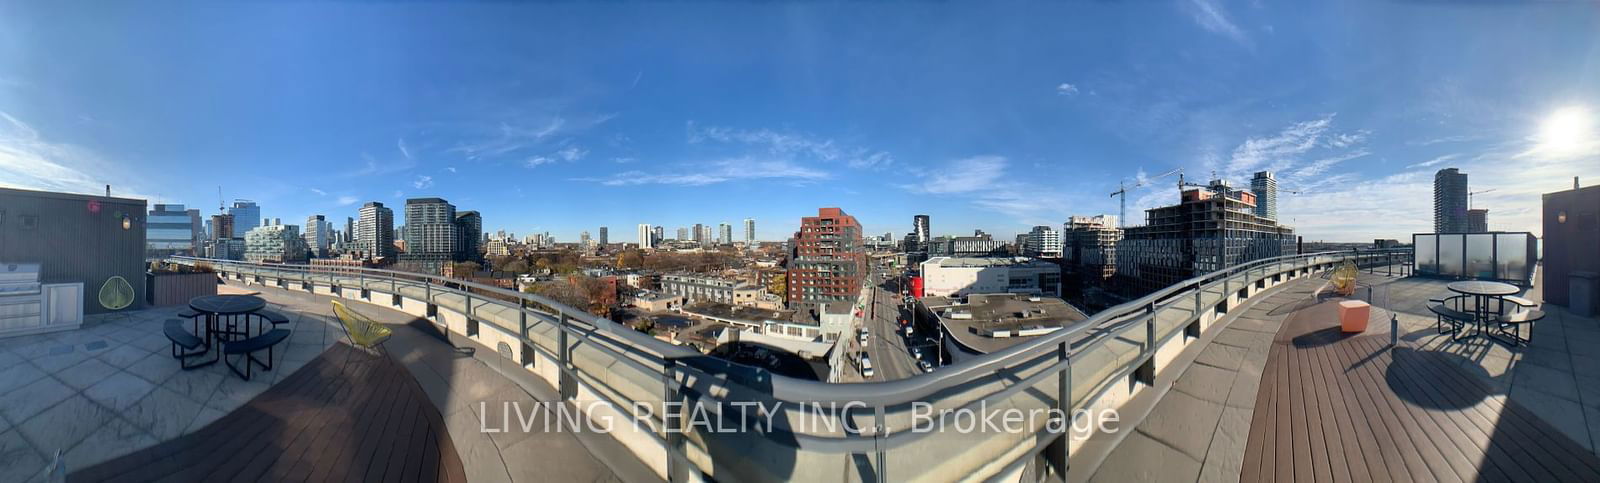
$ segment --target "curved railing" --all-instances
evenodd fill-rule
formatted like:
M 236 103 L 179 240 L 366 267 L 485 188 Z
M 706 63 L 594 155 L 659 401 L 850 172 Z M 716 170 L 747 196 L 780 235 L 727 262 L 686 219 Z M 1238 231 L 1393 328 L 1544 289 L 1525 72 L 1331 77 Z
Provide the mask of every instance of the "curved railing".
M 476 339 L 494 348 L 496 340 L 521 346 L 500 351 L 546 379 L 571 401 L 588 404 L 592 417 L 619 417 L 633 429 L 613 434 L 668 480 L 685 480 L 698 471 L 717 479 L 745 481 L 808 480 L 933 480 L 1014 479 L 1027 471 L 1060 473 L 1078 440 L 1066 441 L 1046 418 L 997 432 L 926 426 L 930 415 L 975 408 L 1015 408 L 1028 414 L 1053 411 L 1076 416 L 1077 410 L 1116 407 L 1158 372 L 1169 356 L 1237 302 L 1277 283 L 1323 271 L 1349 259 L 1362 266 L 1394 265 L 1411 259 L 1409 249 L 1291 255 L 1253 261 L 1196 277 L 1100 312 L 1071 327 L 929 373 L 890 382 L 835 384 L 797 379 L 709 357 L 534 294 L 437 276 L 381 269 L 271 264 L 179 257 L 173 262 L 210 265 L 225 277 L 301 289 L 392 305 L 448 326 L 453 334 Z

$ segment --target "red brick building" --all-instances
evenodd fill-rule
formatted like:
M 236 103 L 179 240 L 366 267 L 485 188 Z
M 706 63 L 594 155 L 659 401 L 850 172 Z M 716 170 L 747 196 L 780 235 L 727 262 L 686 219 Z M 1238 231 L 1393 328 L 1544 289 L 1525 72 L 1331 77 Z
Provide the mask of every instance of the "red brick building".
M 867 267 L 866 256 L 862 241 L 862 229 L 856 219 L 837 208 L 820 208 L 817 217 L 803 217 L 800 229 L 795 235 L 795 254 L 788 267 L 788 301 L 792 309 L 816 308 L 817 304 L 835 302 L 852 303 L 857 300 Z

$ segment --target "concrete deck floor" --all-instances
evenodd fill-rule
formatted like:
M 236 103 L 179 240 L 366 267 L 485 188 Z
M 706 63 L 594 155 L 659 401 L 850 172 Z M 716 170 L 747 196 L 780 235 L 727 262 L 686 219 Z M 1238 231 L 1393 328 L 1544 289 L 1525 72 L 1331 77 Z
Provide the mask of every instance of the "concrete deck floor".
M 330 311 L 272 301 L 268 308 L 290 317 L 291 338 L 274 351 L 274 371 L 255 373 L 251 381 L 244 381 L 220 363 L 184 372 L 170 354 L 170 343 L 162 333 L 163 323 L 184 307 L 175 306 L 88 317 L 82 329 L 0 340 L 0 481 L 25 481 L 42 471 L 60 450 L 68 472 L 196 431 L 239 407 L 321 354 L 341 337 Z

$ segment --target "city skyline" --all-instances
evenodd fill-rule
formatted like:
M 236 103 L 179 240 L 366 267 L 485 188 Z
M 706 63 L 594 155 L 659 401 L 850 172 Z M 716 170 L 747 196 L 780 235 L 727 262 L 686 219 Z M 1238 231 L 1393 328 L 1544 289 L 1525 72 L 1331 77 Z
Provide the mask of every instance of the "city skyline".
M 599 226 L 693 226 L 756 218 L 759 240 L 784 240 L 817 206 L 843 206 L 861 221 L 865 233 L 907 234 L 912 214 L 933 214 L 936 237 L 981 229 L 1003 237 L 1079 215 L 1117 214 L 1117 184 L 1182 167 L 1190 182 L 1206 183 L 1214 174 L 1245 187 L 1256 170 L 1277 172 L 1279 218 L 1309 240 L 1397 238 L 1431 230 L 1430 176 L 1441 167 L 1459 167 L 1495 191 L 1472 200 L 1493 212 L 1490 229 L 1538 231 L 1537 195 L 1600 175 L 1599 86 L 1587 70 L 1600 51 L 1565 39 L 1593 28 L 1596 12 L 1579 6 L 1547 5 L 1517 10 L 1515 23 L 1491 6 L 1361 4 L 1340 13 L 1390 22 L 1341 24 L 1315 22 L 1329 6 L 1230 5 L 1198 1 L 1131 5 L 1029 5 L 1001 10 L 948 4 L 909 17 L 904 7 L 744 6 L 733 9 L 651 6 L 614 11 L 599 5 L 248 5 L 190 12 L 192 23 L 163 25 L 179 6 L 117 6 L 95 14 L 71 4 L 9 5 L 0 16 L 0 46 L 50 45 L 50 49 L 0 48 L 0 185 L 98 194 L 110 183 L 113 194 L 201 208 L 207 215 L 218 196 L 258 201 L 265 216 L 299 221 L 310 215 L 350 216 L 369 200 L 397 207 L 410 197 L 440 197 L 480 212 L 487 226 L 519 233 L 550 232 L 563 241 Z M 1142 224 L 1142 210 L 1175 202 L 1174 178 L 1129 190 L 1129 226 Z M 277 21 L 297 18 L 296 42 L 283 43 Z M 701 25 L 708 16 L 732 14 L 742 21 Z M 1508 34 L 1487 40 L 1472 35 L 1491 27 Z M 1136 32 L 1110 27 L 1135 19 L 1145 27 Z

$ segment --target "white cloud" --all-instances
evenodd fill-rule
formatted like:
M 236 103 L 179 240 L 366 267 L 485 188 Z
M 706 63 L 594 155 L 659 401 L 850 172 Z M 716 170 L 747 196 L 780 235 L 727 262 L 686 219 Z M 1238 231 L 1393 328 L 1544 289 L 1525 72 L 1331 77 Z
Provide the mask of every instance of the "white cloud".
M 1243 31 L 1233 21 L 1229 19 L 1225 10 L 1213 0 L 1190 0 L 1188 9 L 1196 23 L 1206 30 L 1224 36 L 1241 44 L 1249 45 L 1249 39 Z
M 362 162 L 357 169 L 344 173 L 341 177 L 367 177 L 405 171 L 415 167 L 415 163 L 412 159 L 390 160 L 380 160 L 363 151 L 361 155 Z
M 351 196 L 340 196 L 337 200 L 337 204 L 340 206 L 346 206 L 351 205 L 359 201 L 357 197 Z
M 49 141 L 31 126 L 5 112 L 0 111 L 0 186 L 88 194 L 104 194 L 106 184 L 113 185 L 113 196 L 151 199 L 155 199 L 141 193 L 134 173 L 124 173 L 119 163 L 105 161 L 92 151 L 74 145 Z
M 526 167 L 532 168 L 547 164 L 556 162 L 557 161 L 553 158 L 542 156 L 535 156 L 526 160 L 525 163 Z
M 1330 128 L 1334 115 L 1330 114 L 1321 118 L 1292 124 L 1273 136 L 1248 138 L 1234 149 L 1226 163 L 1211 162 L 1209 167 L 1225 178 L 1236 178 L 1247 176 L 1254 171 L 1308 152 L 1317 147 L 1319 138 Z
M 636 159 L 631 157 L 615 157 L 612 161 L 618 164 L 626 164 L 631 163 L 636 161 Z
M 458 145 L 450 149 L 449 152 L 463 154 L 470 160 L 502 156 L 538 144 L 560 132 L 568 126 L 568 121 L 561 117 L 554 117 L 546 120 L 535 127 L 530 127 L 501 122 L 491 135 L 484 139 Z
M 445 169 L 451 173 L 457 173 L 458 171 L 456 167 L 450 166 L 452 167 L 446 167 Z
M 424 176 L 418 176 L 412 184 L 417 189 L 427 189 L 433 186 L 433 180 L 431 176 Z
M 1078 87 L 1070 83 L 1063 82 L 1056 86 L 1056 91 L 1058 95 L 1068 95 L 1066 96 L 1076 95 L 1079 91 Z
M 702 127 L 689 120 L 686 125 L 688 143 L 697 144 L 709 142 L 741 144 L 762 147 L 770 155 L 785 158 L 803 158 L 827 162 L 843 162 L 851 168 L 864 169 L 881 169 L 893 164 L 894 158 L 890 153 L 857 146 L 846 146 L 829 139 L 822 139 L 802 133 L 777 131 L 765 128 L 752 130 L 712 126 Z
M 1451 160 L 1460 157 L 1460 154 L 1449 154 L 1445 155 L 1439 156 L 1427 161 L 1406 166 L 1406 169 L 1410 169 L 1435 166 Z
M 310 191 L 320 196 L 325 196 L 328 194 L 322 190 L 315 188 L 308 188 L 309 190 Z
M 652 184 L 688 186 L 699 186 L 734 181 L 771 180 L 789 180 L 802 183 L 831 178 L 828 173 L 780 160 L 763 160 L 747 158 L 737 158 L 704 163 L 699 163 L 683 166 L 680 170 L 671 172 L 648 172 L 636 170 L 619 173 L 606 178 L 576 178 L 575 180 L 596 182 L 608 186 L 630 186 Z
M 407 159 L 412 159 L 412 156 L 403 138 L 397 138 L 397 147 L 400 153 Z
M 557 152 L 556 155 L 562 159 L 569 162 L 581 159 L 587 155 L 588 151 L 576 146 L 570 146 Z
M 984 155 L 954 160 L 942 167 L 929 172 L 924 176 L 922 182 L 904 187 L 910 191 L 927 194 L 957 194 L 993 190 L 995 183 L 1001 179 L 1008 163 L 1006 158 L 993 155 Z

